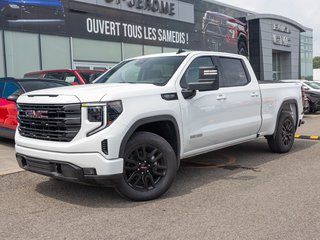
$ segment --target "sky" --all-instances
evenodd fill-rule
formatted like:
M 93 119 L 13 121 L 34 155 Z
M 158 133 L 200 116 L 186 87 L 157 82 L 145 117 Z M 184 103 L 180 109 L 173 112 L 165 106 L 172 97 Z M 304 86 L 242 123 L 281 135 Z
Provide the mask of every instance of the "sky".
M 274 14 L 283 16 L 294 20 L 304 26 L 313 29 L 313 56 L 320 56 L 320 0 L 298 0 L 294 1 L 290 0 L 230 0 L 219 0 L 220 2 L 256 12 L 266 14 Z

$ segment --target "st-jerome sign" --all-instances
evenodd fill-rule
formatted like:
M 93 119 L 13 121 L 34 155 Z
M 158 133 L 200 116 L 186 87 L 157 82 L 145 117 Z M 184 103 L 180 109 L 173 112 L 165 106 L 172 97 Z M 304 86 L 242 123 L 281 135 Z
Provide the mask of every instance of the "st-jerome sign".
M 153 12 L 158 12 L 158 13 L 172 16 L 175 15 L 175 3 L 167 1 L 161 0 L 104 0 L 108 3 L 115 3 L 119 5 L 122 2 L 126 2 L 127 6 L 131 8 L 135 8 L 138 10 L 145 10 Z

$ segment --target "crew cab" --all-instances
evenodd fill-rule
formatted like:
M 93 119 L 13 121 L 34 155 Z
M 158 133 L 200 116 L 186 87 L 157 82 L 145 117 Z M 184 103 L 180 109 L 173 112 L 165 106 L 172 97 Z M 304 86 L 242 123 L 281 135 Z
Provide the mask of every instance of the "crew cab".
M 18 100 L 19 126 L 15 139 L 17 160 L 21 168 L 62 180 L 101 185 L 113 185 L 122 196 L 136 201 L 149 200 L 159 197 L 168 190 L 174 179 L 182 159 L 212 151 L 259 138 L 265 137 L 272 152 L 283 153 L 290 151 L 294 142 L 294 134 L 302 119 L 303 115 L 301 84 L 297 82 L 287 83 L 273 83 L 259 84 L 246 57 L 233 54 L 213 52 L 188 52 L 178 51 L 177 53 L 161 54 L 138 57 L 121 62 L 96 80 L 96 84 L 38 91 L 20 96 Z

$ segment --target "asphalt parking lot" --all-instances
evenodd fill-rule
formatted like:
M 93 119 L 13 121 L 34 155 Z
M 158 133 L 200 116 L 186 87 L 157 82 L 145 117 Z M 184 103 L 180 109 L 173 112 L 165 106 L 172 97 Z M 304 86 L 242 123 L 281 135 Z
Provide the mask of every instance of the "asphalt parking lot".
M 0 165 L 0 239 L 291 239 L 320 239 L 320 141 L 297 139 L 291 152 L 283 155 L 271 153 L 264 139 L 239 145 L 184 161 L 170 190 L 158 200 L 137 203 L 124 200 L 112 189 L 85 186 L 53 180 L 49 178 L 27 172 L 13 173 L 18 169 L 14 159 L 14 143 L 0 138 Z M 303 135 L 320 135 L 320 114 L 306 116 L 304 125 L 296 133 Z

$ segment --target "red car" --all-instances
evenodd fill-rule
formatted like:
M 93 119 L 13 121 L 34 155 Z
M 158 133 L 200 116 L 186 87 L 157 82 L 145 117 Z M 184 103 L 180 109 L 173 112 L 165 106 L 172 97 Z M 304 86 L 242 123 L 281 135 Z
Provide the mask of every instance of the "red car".
M 26 92 L 48 88 L 67 86 L 70 86 L 70 84 L 58 80 L 44 79 L 26 79 L 4 78 L 0 78 L 0 137 L 10 138 L 13 139 L 17 125 L 17 118 L 16 101 L 18 97 L 22 94 Z
M 31 72 L 24 75 L 25 78 L 40 78 L 53 79 L 57 79 L 62 80 L 73 85 L 86 84 L 90 83 L 98 77 L 103 73 L 106 71 L 98 70 L 42 70 L 44 71 Z

